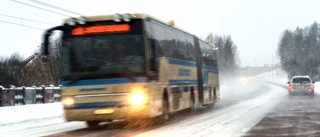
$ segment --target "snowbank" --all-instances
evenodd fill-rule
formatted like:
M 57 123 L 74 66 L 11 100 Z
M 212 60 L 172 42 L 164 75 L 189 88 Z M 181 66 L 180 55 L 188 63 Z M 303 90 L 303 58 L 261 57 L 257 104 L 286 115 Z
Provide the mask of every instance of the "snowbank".
M 10 124 L 18 123 L 32 120 L 41 119 L 45 119 L 54 117 L 58 117 L 63 115 L 63 107 L 61 103 L 50 103 L 46 104 L 33 104 L 17 106 L 0 107 L 0 116 L 1 114 L 0 121 L 0 126 Z

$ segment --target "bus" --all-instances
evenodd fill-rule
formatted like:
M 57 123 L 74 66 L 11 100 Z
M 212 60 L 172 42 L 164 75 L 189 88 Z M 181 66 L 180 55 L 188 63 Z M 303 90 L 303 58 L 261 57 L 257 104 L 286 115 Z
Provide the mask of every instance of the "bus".
M 160 121 L 164 121 L 168 120 L 171 114 L 187 109 L 193 111 L 199 107 L 204 106 L 211 108 L 220 100 L 219 81 L 219 74 L 217 60 L 217 49 L 214 45 L 204 41 L 189 33 L 170 24 L 166 23 L 146 14 L 116 14 L 112 15 L 91 16 L 65 19 L 63 25 L 46 30 L 44 35 L 43 52 L 44 57 L 50 54 L 50 39 L 54 31 L 62 31 L 62 42 L 60 50 L 60 68 L 61 100 L 64 106 L 64 115 L 67 121 L 85 121 L 89 127 L 93 127 L 102 122 L 123 119 L 132 122 L 155 118 Z

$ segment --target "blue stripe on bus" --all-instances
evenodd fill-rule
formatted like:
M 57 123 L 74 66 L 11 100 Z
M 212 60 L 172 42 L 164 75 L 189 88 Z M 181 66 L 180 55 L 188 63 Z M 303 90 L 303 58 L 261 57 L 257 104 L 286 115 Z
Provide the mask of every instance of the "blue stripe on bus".
M 197 82 L 197 80 L 180 80 L 174 79 L 176 80 L 169 80 L 169 84 L 171 85 L 182 84 L 196 84 Z
M 190 86 L 186 86 L 188 87 L 173 87 L 171 88 L 171 92 L 174 92 L 172 93 L 177 92 L 183 92 L 187 90 L 188 91 L 192 90 L 190 88 Z M 206 85 L 205 86 L 204 84 L 203 89 L 204 92 L 208 90 L 209 87 Z M 198 90 L 198 87 L 196 86 L 192 87 L 195 89 L 193 90 Z
M 168 59 L 169 63 L 170 64 L 179 65 L 192 67 L 196 67 L 196 63 L 194 62 L 185 61 L 174 59 L 170 59 L 172 58 Z M 215 67 L 206 65 L 202 65 L 203 69 L 209 70 L 209 72 L 218 73 L 218 69 Z
M 127 105 L 123 102 L 95 102 L 91 103 L 84 103 L 74 104 L 72 108 L 75 109 L 82 109 L 95 108 L 99 108 L 114 107 L 121 107 Z
M 113 78 L 111 79 L 101 79 L 85 80 L 80 80 L 76 82 L 71 84 L 72 85 L 68 84 L 71 82 L 69 81 L 62 81 L 61 84 L 63 86 L 79 86 L 96 85 L 113 84 L 117 84 L 132 83 L 133 81 L 131 79 L 127 78 Z M 136 77 L 135 79 L 136 81 L 134 82 L 147 82 L 147 78 L 145 77 Z
M 197 84 L 197 80 L 179 80 L 175 79 L 177 80 L 169 80 L 169 84 L 172 85 L 187 84 Z M 207 90 L 208 88 L 207 84 L 206 86 L 205 84 L 203 87 L 204 90 Z M 193 87 L 196 89 L 197 89 L 197 86 Z M 179 88 L 181 88 L 180 86 Z M 183 86 L 182 88 L 184 88 Z
M 210 72 L 217 73 L 218 75 L 218 69 L 212 66 L 204 65 L 203 66 L 204 69 L 209 71 Z
M 193 62 L 179 60 L 173 59 L 168 59 L 170 65 L 171 64 L 180 65 L 185 66 L 196 67 L 196 64 Z

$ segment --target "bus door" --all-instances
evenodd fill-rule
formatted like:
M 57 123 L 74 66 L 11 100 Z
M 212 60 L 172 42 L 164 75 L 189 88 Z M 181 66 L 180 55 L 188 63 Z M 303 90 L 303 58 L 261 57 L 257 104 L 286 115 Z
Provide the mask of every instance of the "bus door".
M 197 66 L 196 64 L 197 70 L 197 82 L 198 98 L 200 105 L 202 105 L 204 100 L 203 91 L 203 83 L 202 66 L 202 57 L 200 48 L 199 39 L 195 36 L 194 35 L 194 40 L 196 49 L 197 59 L 196 57 L 197 62 Z

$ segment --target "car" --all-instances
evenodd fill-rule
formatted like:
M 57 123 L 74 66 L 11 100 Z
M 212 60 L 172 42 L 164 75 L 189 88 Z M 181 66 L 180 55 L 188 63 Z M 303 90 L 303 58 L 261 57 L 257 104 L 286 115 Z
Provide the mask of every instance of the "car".
M 310 97 L 314 97 L 314 83 L 309 76 L 293 76 L 291 80 L 288 83 L 287 81 L 288 87 L 289 96 L 291 97 L 295 95 L 309 95 Z

